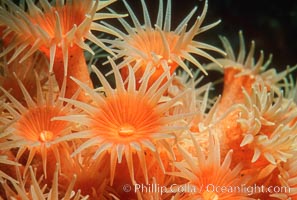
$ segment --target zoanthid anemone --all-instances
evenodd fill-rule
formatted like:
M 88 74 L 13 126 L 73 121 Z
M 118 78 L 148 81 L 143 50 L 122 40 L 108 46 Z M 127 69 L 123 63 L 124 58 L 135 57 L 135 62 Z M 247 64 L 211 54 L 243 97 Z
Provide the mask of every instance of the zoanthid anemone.
M 71 106 L 58 99 L 58 97 L 64 97 L 66 85 L 64 84 L 58 93 L 55 91 L 54 76 L 49 77 L 48 91 L 43 91 L 37 74 L 36 75 L 36 82 L 37 94 L 36 98 L 31 97 L 20 80 L 18 78 L 17 80 L 25 99 L 26 105 L 22 104 L 7 91 L 1 87 L 0 88 L 9 101 L 3 104 L 4 109 L 10 114 L 9 120 L 7 122 L 8 126 L 4 130 L 1 136 L 0 150 L 4 150 L 8 151 L 12 149 L 16 148 L 17 152 L 16 159 L 20 162 L 25 165 L 25 172 L 32 162 L 42 165 L 45 174 L 46 176 L 47 156 L 53 156 L 58 163 L 60 159 L 59 152 L 59 148 L 67 148 L 67 144 L 60 142 L 56 145 L 55 141 L 60 137 L 71 132 L 72 124 L 64 121 L 52 121 L 53 117 L 70 114 L 75 111 Z M 20 159 L 24 155 L 26 159 Z
M 2 0 L 0 6 L 0 25 L 5 27 L 3 34 L 3 38 L 6 48 L 0 55 L 2 56 L 12 51 L 14 51 L 8 62 L 9 64 L 23 52 L 27 52 L 18 60 L 22 62 L 35 52 L 39 50 L 46 54 L 50 62 L 49 71 L 54 71 L 59 84 L 61 87 L 65 75 L 73 76 L 87 82 L 91 85 L 91 82 L 84 57 L 83 50 L 86 50 L 94 54 L 93 50 L 89 46 L 85 41 L 89 40 L 96 44 L 109 53 L 113 54 L 111 50 L 100 39 L 96 37 L 92 31 L 102 32 L 114 35 L 119 36 L 116 32 L 94 21 L 104 19 L 121 17 L 121 15 L 108 13 L 102 13 L 98 12 L 116 0 L 103 1 L 95 0 L 77 1 L 51 1 L 51 3 L 46 0 L 40 0 L 37 5 L 31 0 L 26 0 L 26 10 L 23 6 L 19 6 L 8 0 Z M 77 88 L 71 91 L 69 89 L 66 96 L 71 97 Z M 70 88 L 71 81 L 66 85 Z
M 227 54 L 225 58 L 218 58 L 217 61 L 223 66 L 224 76 L 224 88 L 222 96 L 221 104 L 220 108 L 222 112 L 227 111 L 224 109 L 229 108 L 231 104 L 243 102 L 244 96 L 241 91 L 243 87 L 251 95 L 251 86 L 255 83 L 259 82 L 263 82 L 268 89 L 273 89 L 276 94 L 281 95 L 281 89 L 287 87 L 288 81 L 288 75 L 297 68 L 297 66 L 291 67 L 288 66 L 285 70 L 281 72 L 277 72 L 276 68 L 268 68 L 272 60 L 272 56 L 271 54 L 266 62 L 264 62 L 264 53 L 261 49 L 259 59 L 257 61 L 254 56 L 255 52 L 255 43 L 256 42 L 252 41 L 248 53 L 246 51 L 246 47 L 245 42 L 242 31 L 239 31 L 239 51 L 237 57 L 228 39 L 224 36 L 220 36 L 222 43 Z M 216 68 L 217 64 L 213 63 L 207 66 L 207 69 Z M 217 68 L 220 70 L 222 68 Z
M 133 11 L 126 1 L 124 0 L 124 3 L 130 15 L 133 22 L 133 26 L 129 25 L 128 22 L 121 18 L 118 19 L 127 32 L 125 33 L 118 29 L 107 24 L 106 25 L 111 29 L 118 32 L 123 39 L 114 40 L 110 42 L 117 53 L 116 59 L 123 58 L 123 61 L 119 64 L 119 68 L 122 68 L 122 75 L 127 78 L 128 74 L 128 70 L 127 66 L 131 65 L 136 74 L 137 81 L 143 76 L 145 70 L 156 69 L 156 71 L 150 79 L 149 86 L 162 74 L 167 71 L 168 76 L 173 73 L 178 66 L 182 67 L 186 71 L 192 76 L 192 74 L 189 68 L 185 62 L 186 60 L 191 62 L 207 75 L 207 73 L 202 65 L 194 55 L 200 56 L 210 60 L 220 65 L 214 58 L 204 50 L 211 50 L 226 55 L 223 51 L 215 47 L 196 40 L 195 37 L 203 32 L 208 30 L 217 25 L 220 21 L 204 26 L 202 24 L 206 16 L 208 5 L 208 1 L 206 0 L 201 16 L 198 16 L 194 24 L 191 28 L 188 28 L 188 23 L 196 12 L 197 8 L 196 6 L 182 21 L 173 31 L 171 24 L 171 0 L 167 1 L 166 11 L 164 14 L 163 5 L 163 0 L 159 0 L 159 6 L 157 19 L 155 25 L 152 25 L 148 9 L 144 0 L 141 1 L 144 19 L 144 23 L 142 26 L 141 24 Z
M 183 92 L 175 98 L 163 101 L 162 96 L 173 79 L 168 80 L 161 88 L 160 85 L 166 75 L 165 73 L 148 89 L 148 82 L 150 77 L 153 72 L 149 72 L 144 75 L 142 83 L 138 89 L 136 89 L 136 79 L 133 71 L 130 67 L 127 88 L 125 86 L 119 71 L 113 61 L 109 59 L 112 65 L 116 84 L 116 89 L 112 88 L 100 71 L 93 66 L 94 71 L 102 83 L 105 96 L 97 92 L 78 80 L 74 79 L 89 96 L 93 100 L 93 104 L 87 104 L 79 101 L 68 99 L 64 100 L 85 111 L 85 115 L 73 115 L 58 117 L 55 119 L 77 122 L 87 126 L 86 130 L 69 135 L 67 138 L 87 138 L 86 142 L 80 145 L 73 155 L 91 147 L 98 148 L 92 157 L 95 159 L 106 151 L 110 156 L 110 179 L 112 185 L 117 164 L 122 162 L 124 157 L 127 165 L 130 176 L 130 181 L 128 174 L 121 174 L 122 177 L 128 177 L 127 181 L 135 182 L 134 177 L 134 166 L 140 165 L 138 169 L 142 170 L 147 182 L 147 169 L 145 151 L 152 153 L 154 158 L 162 165 L 159 152 L 160 149 L 165 149 L 171 153 L 171 143 L 175 137 L 175 132 L 188 128 L 183 122 L 183 118 L 187 117 L 187 114 L 174 115 L 170 115 L 168 111 L 187 91 Z M 139 162 L 135 163 L 135 158 L 139 157 Z
M 195 154 L 193 155 L 188 152 L 183 148 L 179 145 L 179 149 L 184 158 L 184 160 L 180 162 L 175 162 L 174 164 L 179 171 L 177 172 L 172 172 L 172 174 L 184 178 L 189 181 L 185 185 L 181 185 L 177 187 L 177 193 L 179 188 L 189 188 L 188 192 L 185 192 L 183 196 L 179 199 L 188 200 L 201 199 L 205 200 L 214 199 L 224 199 L 251 200 L 254 198 L 249 198 L 248 195 L 240 188 L 245 181 L 240 179 L 240 173 L 242 166 L 238 163 L 232 170 L 230 167 L 232 160 L 232 150 L 229 151 L 223 160 L 220 149 L 220 144 L 217 137 L 210 135 L 209 136 L 209 142 L 208 151 L 206 152 L 203 151 L 195 139 L 193 137 L 193 142 L 195 150 Z M 228 192 L 221 190 L 223 188 L 221 187 L 228 188 Z
M 67 186 L 65 190 L 60 190 L 59 179 L 59 166 L 57 165 L 52 181 L 51 185 L 46 185 L 42 186 L 43 177 L 39 178 L 36 177 L 36 174 L 31 166 L 29 168 L 29 175 L 28 173 L 24 179 L 19 175 L 18 182 L 10 181 L 11 182 L 5 181 L 1 182 L 4 189 L 6 198 L 10 199 L 33 200 L 56 200 L 60 199 L 69 200 L 86 200 L 90 197 L 81 195 L 79 190 L 75 191 L 73 187 L 75 183 L 76 179 L 75 174 L 72 178 L 71 183 Z

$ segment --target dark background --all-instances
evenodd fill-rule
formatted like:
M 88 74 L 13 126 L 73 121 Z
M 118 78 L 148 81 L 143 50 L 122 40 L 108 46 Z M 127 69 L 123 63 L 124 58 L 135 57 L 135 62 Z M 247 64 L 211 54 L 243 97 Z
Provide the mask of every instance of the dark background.
M 258 0 L 209 0 L 208 12 L 203 25 L 207 25 L 220 19 L 223 21 L 220 24 L 212 29 L 199 35 L 199 41 L 203 41 L 222 48 L 218 35 L 226 36 L 230 41 L 236 53 L 238 48 L 238 31 L 242 29 L 245 39 L 247 48 L 250 48 L 250 41 L 254 40 L 256 44 L 255 58 L 258 59 L 260 50 L 264 50 L 265 60 L 267 60 L 270 53 L 274 54 L 271 66 L 283 71 L 287 65 L 293 66 L 297 64 L 297 0 L 284 0 L 280 1 Z M 194 17 L 200 15 L 204 4 L 204 0 L 172 0 L 172 28 L 175 28 L 179 23 L 191 10 L 194 6 L 198 6 L 198 11 Z M 155 22 L 157 14 L 159 0 L 145 0 L 153 22 Z M 140 0 L 126 0 L 137 14 L 141 22 L 143 21 L 142 10 Z M 121 14 L 127 12 L 121 0 L 111 5 L 111 7 Z M 194 20 L 189 23 L 190 27 Z M 164 0 L 164 5 L 168 3 Z M 166 6 L 163 7 L 165 11 Z

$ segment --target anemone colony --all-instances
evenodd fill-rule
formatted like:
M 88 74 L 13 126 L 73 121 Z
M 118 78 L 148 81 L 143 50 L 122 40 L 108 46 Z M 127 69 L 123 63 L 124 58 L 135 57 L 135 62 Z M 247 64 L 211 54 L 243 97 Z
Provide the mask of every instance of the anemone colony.
M 202 199 L 207 200 L 230 199 L 297 199 L 297 87 L 291 74 L 295 66 L 279 72 L 269 66 L 271 58 L 264 62 L 264 54 L 261 50 L 258 61 L 254 59 L 255 45 L 253 41 L 247 54 L 242 32 L 239 32 L 239 52 L 236 56 L 228 38 L 221 36 L 223 50 L 199 40 L 199 35 L 217 25 L 220 21 L 204 26 L 208 4 L 206 0 L 200 16 L 195 7 L 176 27 L 172 27 L 171 0 L 159 0 L 156 21 L 152 21 L 145 0 L 141 0 L 143 19 L 143 24 L 127 2 L 122 0 L 127 13 L 119 14 L 111 8 L 115 0 L 72 0 L 40 1 L 22 0 L 16 4 L 9 0 L 0 0 L 0 30 L 1 40 L 0 65 L 1 69 L 0 86 L 0 199 L 47 200 L 112 199 Z M 212 98 L 210 94 L 215 84 L 201 84 L 202 76 L 208 74 L 209 70 L 217 70 L 223 74 L 223 93 Z M 91 71 L 98 78 L 102 87 L 94 87 L 90 78 Z M 102 68 L 110 66 L 112 70 L 106 74 L 102 73 Z M 117 20 L 120 27 L 112 25 L 112 20 Z M 98 66 L 99 57 L 106 60 Z

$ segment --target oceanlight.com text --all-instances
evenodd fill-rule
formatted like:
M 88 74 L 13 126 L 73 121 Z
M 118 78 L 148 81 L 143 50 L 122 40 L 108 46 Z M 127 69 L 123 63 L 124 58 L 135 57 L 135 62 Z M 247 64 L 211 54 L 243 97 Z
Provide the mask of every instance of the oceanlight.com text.
M 196 194 L 202 193 L 206 191 L 209 192 L 213 192 L 218 194 L 227 193 L 244 193 L 248 195 L 251 195 L 259 193 L 268 193 L 272 194 L 279 193 L 284 193 L 288 194 L 292 191 L 289 187 L 283 186 L 273 186 L 255 185 L 257 184 L 251 185 L 247 185 L 243 184 L 238 186 L 227 186 L 212 184 L 197 186 L 189 184 L 180 185 L 176 184 L 173 184 L 169 186 L 164 186 L 157 184 L 134 184 L 136 185 L 124 184 L 123 187 L 123 191 L 125 192 L 155 193 L 163 194 L 168 193 L 198 193 Z

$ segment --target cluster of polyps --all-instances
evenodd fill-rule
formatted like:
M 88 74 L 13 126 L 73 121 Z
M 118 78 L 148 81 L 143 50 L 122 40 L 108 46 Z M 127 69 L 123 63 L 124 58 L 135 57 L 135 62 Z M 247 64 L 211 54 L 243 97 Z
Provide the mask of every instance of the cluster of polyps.
M 160 0 L 156 23 L 152 22 L 145 1 L 141 0 L 144 22 L 140 22 L 128 3 L 122 0 L 129 14 L 118 14 L 110 8 L 102 12 L 116 0 L 101 1 L 97 0 L 50 1 L 40 0 L 36 4 L 31 0 L 21 1 L 18 5 L 9 0 L 0 0 L 1 69 L 0 124 L 0 199 L 77 199 L 271 199 L 297 199 L 297 138 L 297 125 L 296 86 L 289 74 L 295 68 L 288 68 L 279 74 L 273 69 L 267 69 L 271 59 L 264 63 L 264 52 L 255 63 L 254 56 L 255 46 L 253 42 L 247 56 L 243 37 L 240 31 L 240 49 L 237 58 L 227 38 L 221 37 L 224 51 L 199 40 L 199 34 L 217 25 L 219 21 L 206 26 L 202 26 L 207 10 L 208 2 L 206 1 L 201 15 L 197 17 L 192 26 L 188 25 L 196 12 L 196 6 L 173 30 L 172 25 L 171 0 L 167 0 L 167 6 Z M 216 98 L 209 98 L 211 83 L 200 86 L 199 70 L 207 75 L 207 69 L 217 69 L 224 74 L 222 95 Z M 93 65 L 88 66 L 83 51 L 88 51 L 96 57 L 98 52 L 98 46 L 107 53 L 106 60 L 112 67 L 115 86 Z M 158 191 L 133 190 L 135 184 L 157 185 L 161 188 L 188 184 L 197 189 L 190 192 L 176 190 L 165 194 Z M 256 185 L 266 188 L 273 187 L 281 190 L 258 191 L 252 194 L 244 190 L 233 191 L 207 190 L 207 184 L 221 188 L 247 187 Z M 95 73 L 102 84 L 101 88 L 93 88 L 88 69 Z M 115 17 L 123 27 L 115 27 L 104 21 Z M 223 58 L 214 58 L 208 51 L 220 53 Z M 206 65 L 201 63 L 202 56 L 211 62 Z M 134 25 L 129 24 L 125 18 L 129 15 Z M 178 66 L 183 71 L 176 73 Z

